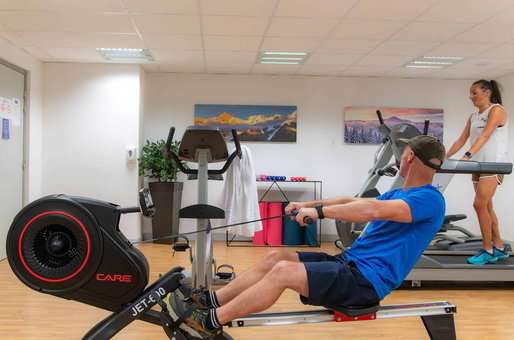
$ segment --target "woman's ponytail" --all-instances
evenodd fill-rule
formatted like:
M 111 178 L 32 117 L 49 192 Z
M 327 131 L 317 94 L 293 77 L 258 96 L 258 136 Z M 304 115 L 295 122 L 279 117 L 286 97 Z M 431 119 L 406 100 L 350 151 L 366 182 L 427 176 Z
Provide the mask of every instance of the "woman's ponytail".
M 491 86 L 491 102 L 493 103 L 502 104 L 502 99 L 501 95 L 500 86 L 495 80 L 491 80 L 490 82 Z

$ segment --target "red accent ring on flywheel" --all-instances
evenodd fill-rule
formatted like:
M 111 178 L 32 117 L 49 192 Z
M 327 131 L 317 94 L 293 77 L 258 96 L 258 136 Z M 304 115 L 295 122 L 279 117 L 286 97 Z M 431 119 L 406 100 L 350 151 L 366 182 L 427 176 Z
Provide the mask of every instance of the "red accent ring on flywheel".
M 32 218 L 24 227 L 21 233 L 18 243 L 18 253 L 21 261 L 25 269 L 33 276 L 38 279 L 42 281 L 54 283 L 64 282 L 69 280 L 78 275 L 82 271 L 86 264 L 90 256 L 90 239 L 89 234 L 86 229 L 82 222 L 73 216 L 65 212 L 61 211 L 49 211 L 40 214 Z M 86 256 L 80 266 L 76 271 L 69 275 L 63 278 L 55 279 L 51 278 L 47 278 L 37 274 L 30 269 L 25 260 L 22 253 L 22 244 L 23 238 L 29 226 L 37 219 L 47 215 L 51 215 L 52 214 L 63 215 L 71 219 L 80 226 L 86 238 L 87 242 L 87 251 Z

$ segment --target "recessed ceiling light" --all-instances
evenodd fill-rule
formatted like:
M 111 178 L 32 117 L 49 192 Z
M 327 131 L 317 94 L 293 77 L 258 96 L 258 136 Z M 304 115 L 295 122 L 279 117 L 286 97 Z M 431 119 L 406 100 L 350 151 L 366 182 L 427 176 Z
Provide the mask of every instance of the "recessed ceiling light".
M 291 65 L 297 65 L 301 64 L 299 62 L 289 61 L 262 61 L 259 63 L 264 64 L 274 64 Z
M 441 69 L 445 67 L 441 65 L 417 65 L 409 64 L 404 66 L 407 68 L 412 68 L 429 69 Z
M 411 68 L 437 69 L 448 67 L 457 63 L 463 60 L 463 57 L 451 56 L 421 56 L 423 57 L 418 57 L 405 64 L 404 67 Z
M 111 61 L 152 61 L 154 60 L 149 50 L 145 49 L 137 48 L 96 48 L 96 51 L 105 59 Z
M 297 61 L 301 61 L 305 58 L 297 57 L 277 57 L 273 56 L 273 57 L 264 56 L 260 58 L 262 59 L 260 60 L 286 60 Z
M 464 59 L 463 57 L 451 56 L 425 56 L 422 58 L 427 59 L 444 59 L 458 61 L 462 61 Z
M 290 65 L 299 65 L 304 63 L 308 55 L 306 52 L 291 52 L 269 51 L 265 51 L 260 54 L 258 58 L 257 63 L 264 64 L 269 64 Z
M 411 62 L 412 64 L 421 65 L 452 65 L 455 64 L 451 62 L 433 61 L 427 61 L 419 60 L 415 60 Z
M 305 56 L 308 54 L 305 52 L 282 52 L 270 51 L 266 51 L 261 54 L 266 55 L 281 55 L 298 56 Z

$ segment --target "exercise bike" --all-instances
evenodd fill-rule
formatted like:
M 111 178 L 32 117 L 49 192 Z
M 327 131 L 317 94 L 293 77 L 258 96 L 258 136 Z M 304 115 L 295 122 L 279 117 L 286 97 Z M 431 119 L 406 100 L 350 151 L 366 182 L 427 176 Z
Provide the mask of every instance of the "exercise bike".
M 82 339 L 92 340 L 109 339 L 136 319 L 162 326 L 168 338 L 178 340 L 189 340 L 198 339 L 181 328 L 181 321 L 171 319 L 162 298 L 182 286 L 186 276 L 182 267 L 173 268 L 148 286 L 149 268 L 146 258 L 120 231 L 119 225 L 121 214 L 140 213 L 151 218 L 154 211 L 153 203 L 149 191 L 144 189 L 139 192 L 139 206 L 123 208 L 115 204 L 94 199 L 62 195 L 50 195 L 33 202 L 21 210 L 15 218 L 9 230 L 7 241 L 7 253 L 10 266 L 18 278 L 29 287 L 40 292 L 106 309 L 113 312 L 90 329 Z M 231 321 L 227 327 L 265 326 L 335 321 L 339 322 L 414 316 L 420 316 L 431 339 L 452 340 L 456 339 L 453 315 L 457 308 L 447 301 L 404 305 L 374 306 L 332 306 L 315 310 L 284 313 L 263 313 L 251 315 Z M 205 203 L 181 209 L 181 217 L 202 219 L 206 221 L 205 228 L 195 231 L 204 236 L 202 244 L 197 237 L 197 246 L 204 250 L 202 257 L 198 257 L 197 266 L 204 267 L 196 272 L 193 268 L 194 285 L 205 288 L 210 284 L 212 264 L 212 246 L 211 231 L 221 227 L 211 227 L 209 221 L 222 215 L 222 211 Z M 198 178 L 206 181 L 209 175 L 205 160 L 226 160 L 225 166 L 218 171 L 226 170 L 228 160 L 237 156 L 238 149 L 229 157 L 227 152 L 218 157 L 210 157 L 209 153 L 200 150 L 214 150 L 212 142 L 221 146 L 222 136 L 217 129 L 191 128 L 186 131 L 197 142 L 186 148 L 186 142 L 183 149 L 191 155 L 198 155 L 205 161 L 199 163 Z M 214 340 L 233 339 L 226 331 L 214 336 Z M 161 311 L 151 309 L 157 304 L 161 307 Z

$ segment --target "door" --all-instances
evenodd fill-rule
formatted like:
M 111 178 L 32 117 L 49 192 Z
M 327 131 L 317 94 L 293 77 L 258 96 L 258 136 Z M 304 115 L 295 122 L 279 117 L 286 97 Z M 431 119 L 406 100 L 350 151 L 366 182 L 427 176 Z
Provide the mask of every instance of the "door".
M 18 68 L 0 60 L 0 259 L 6 258 L 6 240 L 8 229 L 14 217 L 22 207 L 23 201 L 23 186 L 24 144 L 23 128 L 25 83 L 25 72 Z

